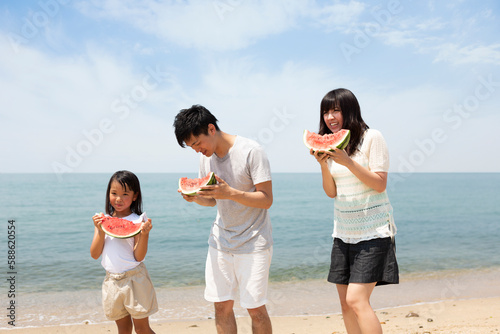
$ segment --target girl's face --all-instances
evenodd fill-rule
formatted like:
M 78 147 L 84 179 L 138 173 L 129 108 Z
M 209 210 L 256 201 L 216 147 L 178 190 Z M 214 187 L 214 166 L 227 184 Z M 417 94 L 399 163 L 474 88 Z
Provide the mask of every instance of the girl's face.
M 335 107 L 335 108 L 328 111 L 324 112 L 323 117 L 323 119 L 328 128 L 334 133 L 337 132 L 342 129 L 343 123 L 343 119 L 342 112 L 340 108 L 341 107 Z
M 128 186 L 123 187 L 118 181 L 115 180 L 111 183 L 109 196 L 111 205 L 114 209 L 114 216 L 121 218 L 128 216 L 132 213 L 130 207 L 132 203 L 136 200 L 138 195 L 128 188 Z

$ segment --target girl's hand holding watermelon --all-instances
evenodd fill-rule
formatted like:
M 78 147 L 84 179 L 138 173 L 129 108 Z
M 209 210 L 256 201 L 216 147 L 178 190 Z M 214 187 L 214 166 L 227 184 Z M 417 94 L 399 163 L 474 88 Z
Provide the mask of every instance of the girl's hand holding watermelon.
M 148 221 L 143 222 L 141 226 L 141 233 L 149 234 L 149 233 L 153 226 L 152 225 L 152 221 L 149 217 L 147 220 Z
M 92 218 L 95 226 L 99 231 L 103 232 L 101 226 L 104 215 L 103 213 L 96 213 Z

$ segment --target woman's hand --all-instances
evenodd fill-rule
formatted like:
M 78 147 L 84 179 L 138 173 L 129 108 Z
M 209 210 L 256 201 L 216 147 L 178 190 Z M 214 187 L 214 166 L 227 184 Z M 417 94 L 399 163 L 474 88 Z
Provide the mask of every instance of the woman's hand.
M 319 150 L 313 151 L 311 148 L 310 150 L 310 154 L 314 156 L 320 165 L 325 165 L 327 164 L 327 160 L 331 157 L 331 153 L 333 152 L 327 151 L 323 151 Z
M 321 150 L 314 151 L 310 148 L 310 154 L 314 156 L 320 165 L 321 169 L 323 184 L 323 188 L 327 196 L 332 198 L 336 197 L 336 185 L 333 178 L 331 174 L 327 163 L 328 159 L 334 159 L 334 152 L 328 151 L 319 151 Z
M 329 151 L 329 157 L 331 157 L 336 163 L 344 166 L 347 167 L 352 163 L 352 159 L 348 156 L 346 151 L 336 148 L 338 149 L 333 149 L 333 151 Z

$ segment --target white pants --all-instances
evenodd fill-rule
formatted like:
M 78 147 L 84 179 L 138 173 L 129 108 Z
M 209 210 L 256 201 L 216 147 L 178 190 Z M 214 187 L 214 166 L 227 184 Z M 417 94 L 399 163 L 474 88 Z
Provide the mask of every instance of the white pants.
M 246 254 L 233 254 L 220 251 L 212 247 L 209 247 L 206 264 L 205 277 L 206 282 L 205 295 L 206 300 L 212 302 L 221 302 L 231 300 L 235 300 L 239 286 L 240 305 L 244 308 L 249 309 L 257 308 L 267 303 L 267 295 L 269 272 L 272 256 L 272 247 L 266 250 L 254 253 Z

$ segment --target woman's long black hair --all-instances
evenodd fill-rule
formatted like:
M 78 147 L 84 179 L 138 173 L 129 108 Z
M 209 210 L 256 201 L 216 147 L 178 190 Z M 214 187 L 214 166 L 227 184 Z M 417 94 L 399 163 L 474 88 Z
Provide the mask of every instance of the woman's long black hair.
M 328 134 L 332 132 L 325 123 L 323 115 L 336 107 L 341 109 L 343 120 L 342 128 L 350 130 L 350 140 L 348 145 L 345 150 L 350 157 L 357 151 L 363 135 L 364 131 L 369 128 L 362 118 L 359 104 L 357 99 L 351 91 L 343 88 L 339 88 L 328 92 L 321 101 L 320 110 L 320 115 L 319 134 L 322 135 Z

